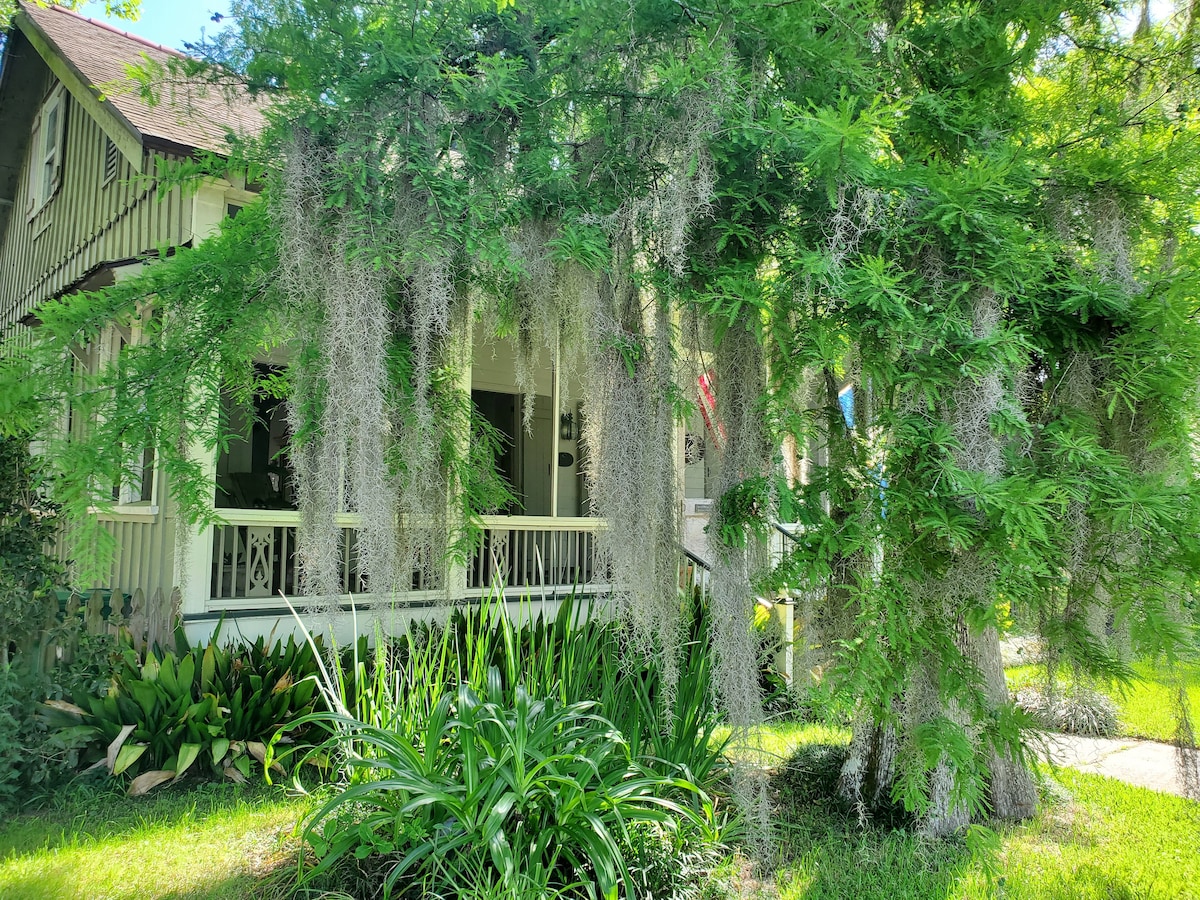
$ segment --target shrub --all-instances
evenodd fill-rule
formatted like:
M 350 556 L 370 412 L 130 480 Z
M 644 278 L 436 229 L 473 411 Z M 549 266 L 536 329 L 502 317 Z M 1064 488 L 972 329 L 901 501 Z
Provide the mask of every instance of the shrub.
M 263 639 L 247 645 L 220 648 L 216 635 L 207 645 L 191 648 L 179 630 L 174 651 L 153 647 L 139 654 L 126 637 L 116 671 L 103 695 L 79 697 L 80 704 L 48 701 L 49 717 L 59 725 L 58 737 L 81 749 L 85 760 L 105 767 L 111 775 L 135 775 L 130 792 L 138 793 L 185 774 L 196 764 L 214 774 L 241 781 L 250 775 L 253 759 L 264 760 L 265 747 L 279 728 L 312 711 L 316 697 L 314 648 L 289 639 L 268 649 Z
M 374 883 L 431 896 L 553 896 L 560 892 L 612 896 L 621 882 L 635 892 L 650 883 L 675 890 L 710 863 L 720 835 L 714 803 L 707 789 L 725 772 L 720 742 L 711 740 L 717 720 L 710 693 L 711 660 L 701 639 L 685 642 L 675 690 L 667 691 L 654 664 L 627 653 L 620 623 L 583 620 L 568 603 L 557 618 L 514 624 L 499 605 L 485 604 L 482 609 L 457 612 L 447 627 L 417 626 L 395 641 L 377 636 L 373 650 L 360 640 L 323 672 L 321 689 L 330 712 L 314 714 L 296 724 L 322 723 L 331 736 L 303 757 L 338 775 L 335 795 L 306 822 L 305 836 L 318 861 L 306 874 L 308 884 Z
M 1061 693 L 1051 693 L 1041 686 L 1027 686 L 1016 693 L 1016 707 L 1029 714 L 1039 725 L 1045 728 L 1072 734 L 1095 736 L 1110 736 L 1117 732 L 1119 723 L 1117 706 L 1109 697 L 1093 689 L 1078 684 Z
M 343 713 L 315 714 L 309 719 L 325 723 L 333 733 L 319 751 L 344 753 L 351 774 L 347 785 L 309 817 L 303 834 L 320 860 L 313 873 L 321 874 L 346 856 L 378 855 L 390 860 L 383 886 L 386 897 L 404 875 L 425 895 L 454 894 L 460 890 L 484 892 L 500 887 L 522 895 L 542 897 L 594 883 L 603 897 L 616 897 L 618 884 L 630 878 L 620 844 L 631 822 L 651 822 L 670 829 L 682 817 L 701 827 L 705 820 L 671 798 L 685 792 L 707 799 L 695 784 L 657 773 L 633 760 L 621 736 L 593 705 L 533 698 L 519 685 L 509 706 L 498 670 L 491 669 L 486 696 L 463 684 L 454 696 L 443 694 L 418 735 L 371 726 Z
M 445 626 L 413 623 L 407 632 L 390 640 L 377 633 L 373 649 L 363 637 L 341 655 L 341 665 L 329 675 L 338 686 L 336 699 L 365 722 L 382 726 L 383 718 L 410 732 L 428 717 L 440 697 L 462 685 L 483 686 L 491 669 L 496 669 L 508 705 L 514 704 L 518 685 L 534 696 L 556 699 L 561 704 L 594 702 L 628 742 L 632 756 L 702 784 L 711 784 L 725 773 L 724 742 L 712 739 L 720 721 L 712 695 L 712 661 L 707 642 L 707 623 L 699 606 L 688 607 L 691 629 L 680 647 L 677 682 L 668 691 L 657 663 L 632 650 L 621 622 L 587 618 L 569 598 L 555 616 L 513 622 L 499 602 L 487 600 L 478 608 L 457 609 Z M 384 710 L 377 701 L 380 690 L 394 694 Z
M 47 601 L 54 599 L 54 587 L 63 580 L 63 567 L 44 551 L 55 535 L 57 507 L 45 500 L 34 487 L 34 462 L 28 451 L 27 440 L 15 437 L 0 437 L 0 666 L 7 666 L 36 643 L 45 622 Z

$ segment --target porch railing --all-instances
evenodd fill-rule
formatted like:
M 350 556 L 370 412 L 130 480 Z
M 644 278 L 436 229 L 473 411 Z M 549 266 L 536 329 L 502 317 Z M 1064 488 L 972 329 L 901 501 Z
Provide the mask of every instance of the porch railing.
M 603 522 L 589 518 L 491 517 L 485 519 L 482 541 L 466 562 L 466 596 L 484 593 L 496 586 L 526 589 L 585 587 L 595 589 L 610 582 L 610 572 L 597 550 L 596 535 Z M 226 523 L 213 528 L 210 598 L 215 601 L 250 600 L 275 597 L 281 592 L 291 597 L 297 592 L 296 537 L 300 514 L 291 511 L 222 509 L 221 513 Z M 345 516 L 341 527 L 340 560 L 340 587 L 342 594 L 361 594 L 371 590 L 360 567 L 355 516 Z M 411 585 L 413 591 L 440 590 L 441 583 L 431 583 L 425 573 L 414 572 Z
M 297 592 L 296 537 L 300 514 L 288 511 L 222 509 L 221 513 L 227 524 L 214 527 L 211 585 L 210 596 L 215 600 L 270 598 L 282 593 L 291 596 Z M 368 590 L 358 562 L 357 531 L 350 523 L 342 526 L 339 551 L 341 592 L 347 594 L 363 593 Z
M 611 573 L 597 546 L 597 533 L 603 526 L 602 520 L 591 518 L 489 517 L 484 519 L 484 537 L 467 563 L 467 591 L 486 591 L 498 586 L 521 589 L 556 587 L 585 587 L 594 589 L 611 583 Z

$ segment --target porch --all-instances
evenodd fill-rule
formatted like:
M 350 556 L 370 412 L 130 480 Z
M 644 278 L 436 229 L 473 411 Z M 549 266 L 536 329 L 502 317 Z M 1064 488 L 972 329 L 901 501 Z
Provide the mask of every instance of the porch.
M 572 591 L 605 592 L 611 576 L 597 551 L 597 534 L 603 526 L 602 519 L 574 517 L 494 516 L 483 519 L 483 535 L 475 551 L 465 560 L 447 567 L 445 578 L 432 581 L 415 571 L 405 597 L 408 602 L 476 599 L 502 588 L 506 593 L 532 596 L 561 595 Z M 223 509 L 224 524 L 212 528 L 206 614 L 264 607 L 282 595 L 292 598 L 297 592 L 296 537 L 300 513 L 289 510 Z M 356 516 L 341 516 L 341 592 L 346 598 L 371 593 L 359 563 Z

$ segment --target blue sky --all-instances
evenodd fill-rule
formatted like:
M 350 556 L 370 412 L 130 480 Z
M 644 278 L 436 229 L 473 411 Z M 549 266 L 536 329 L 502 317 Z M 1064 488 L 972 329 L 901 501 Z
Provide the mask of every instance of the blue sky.
M 141 0 L 141 16 L 137 20 L 129 21 L 105 15 L 103 2 L 89 2 L 79 11 L 88 17 L 109 23 L 115 27 L 151 41 L 180 50 L 185 41 L 196 41 L 201 37 L 202 28 L 210 36 L 222 27 L 211 21 L 213 12 L 227 12 L 229 7 L 228 0 Z
M 136 21 L 127 21 L 104 15 L 104 3 L 94 0 L 85 5 L 81 11 L 85 15 L 111 24 L 120 29 L 169 47 L 181 50 L 183 42 L 199 40 L 203 29 L 210 35 L 221 27 L 210 20 L 214 12 L 228 12 L 229 0 L 141 0 L 141 16 Z M 1162 21 L 1173 13 L 1173 0 L 1151 0 L 1152 19 Z M 1126 25 L 1131 29 L 1136 20 L 1132 15 Z

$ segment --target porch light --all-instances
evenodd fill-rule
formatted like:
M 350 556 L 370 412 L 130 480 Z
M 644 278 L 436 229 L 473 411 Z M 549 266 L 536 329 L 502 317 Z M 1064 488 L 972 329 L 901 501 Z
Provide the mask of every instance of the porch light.
M 574 421 L 573 414 L 569 412 L 561 415 L 560 420 L 560 437 L 562 440 L 569 441 L 574 439 Z

